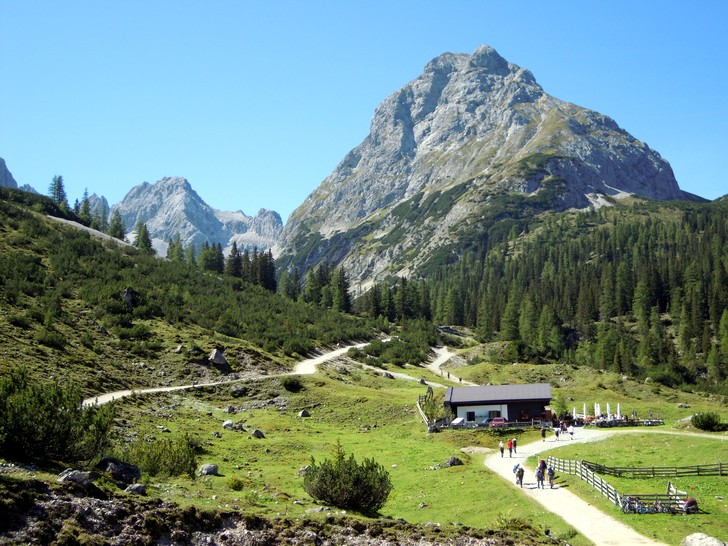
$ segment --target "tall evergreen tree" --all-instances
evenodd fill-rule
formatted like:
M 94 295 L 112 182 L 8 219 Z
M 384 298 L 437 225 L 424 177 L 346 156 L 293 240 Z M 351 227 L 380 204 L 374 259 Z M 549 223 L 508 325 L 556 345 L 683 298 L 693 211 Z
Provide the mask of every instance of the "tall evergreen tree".
M 147 254 L 154 254 L 155 252 L 153 248 L 151 239 L 146 224 L 139 220 L 138 220 L 134 230 L 135 236 L 134 246 L 141 252 Z
M 64 210 L 68 210 L 68 203 L 62 175 L 55 175 L 52 180 L 49 187 L 48 193 L 53 202 Z
M 242 257 L 235 241 L 233 241 L 229 255 L 225 264 L 225 273 L 230 276 L 240 278 L 242 278 Z
M 110 221 L 107 234 L 117 239 L 121 240 L 125 240 L 125 227 L 119 211 L 115 210 Z

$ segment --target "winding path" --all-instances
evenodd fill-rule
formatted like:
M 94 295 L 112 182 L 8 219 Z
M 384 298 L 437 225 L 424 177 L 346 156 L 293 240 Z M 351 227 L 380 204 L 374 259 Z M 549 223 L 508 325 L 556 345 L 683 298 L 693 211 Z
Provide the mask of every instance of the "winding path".
M 122 390 L 98 395 L 98 396 L 88 398 L 83 401 L 83 406 L 98 405 L 102 405 L 118 399 L 130 396 L 134 394 L 140 394 L 186 390 L 193 388 L 229 384 L 250 380 L 250 378 L 237 378 L 239 379 L 223 380 L 219 381 L 172 386 L 140 389 L 134 389 Z M 351 348 L 361 348 L 369 343 L 361 343 L 359 344 L 349 345 L 320 355 L 316 357 L 301 361 L 296 364 L 293 371 L 285 374 L 275 374 L 258 377 L 273 377 L 289 375 L 306 375 L 315 373 L 317 366 L 322 363 L 333 359 L 343 355 Z
M 552 489 L 540 489 L 536 487 L 535 469 L 526 468 L 524 479 L 523 493 L 541 504 L 549 511 L 559 516 L 597 546 L 665 546 L 665 544 L 643 536 L 630 527 L 612 517 L 558 484 Z M 508 481 L 516 488 L 513 467 L 515 463 L 523 463 L 527 457 L 538 454 L 543 450 L 555 448 L 555 440 L 549 438 L 547 442 L 537 441 L 517 447 L 518 453 L 511 458 L 507 454 L 502 458 L 499 452 L 486 456 L 484 463 L 487 467 Z M 561 440 L 560 444 L 567 445 L 577 442 L 599 441 L 616 432 L 608 430 L 577 428 L 573 440 Z

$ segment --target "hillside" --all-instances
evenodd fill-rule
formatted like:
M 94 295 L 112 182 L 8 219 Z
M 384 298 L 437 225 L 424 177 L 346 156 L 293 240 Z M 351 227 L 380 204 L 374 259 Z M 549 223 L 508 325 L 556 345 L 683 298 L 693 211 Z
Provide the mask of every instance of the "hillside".
M 586 546 L 586 540 L 561 520 L 550 515 L 483 467 L 483 457 L 503 436 L 497 431 L 478 433 L 467 431 L 427 435 L 413 403 L 423 392 L 420 377 L 436 386 L 456 384 L 422 365 L 429 359 L 426 351 L 407 357 L 409 337 L 461 346 L 460 355 L 446 367 L 454 375 L 482 382 L 550 381 L 562 398 L 579 405 L 595 400 L 617 400 L 643 415 L 654 409 L 672 424 L 696 411 L 725 411 L 722 396 L 675 390 L 610 371 L 564 364 L 498 364 L 499 343 L 479 344 L 462 329 L 440 337 L 428 321 L 401 319 L 402 328 L 390 342 L 373 344 L 374 353 L 352 352 L 372 369 L 344 356 L 323 366 L 315 375 L 286 377 L 299 355 L 285 349 L 292 339 L 311 348 L 370 338 L 375 334 L 369 321 L 302 303 L 223 275 L 212 275 L 182 263 L 160 259 L 52 221 L 27 206 L 58 213 L 48 199 L 4 190 L 0 204 L 0 283 L 0 380 L 23 365 L 35 380 L 79 387 L 86 397 L 112 390 L 187 383 L 219 378 L 238 379 L 236 384 L 197 388 L 177 393 L 137 395 L 115 402 L 111 444 L 104 453 L 142 464 L 144 452 L 164 453 L 171 448 L 193 456 L 185 471 L 145 466 L 143 480 L 148 497 L 136 498 L 108 478 L 97 481 L 96 489 L 55 484 L 58 472 L 70 464 L 64 460 L 32 461 L 35 466 L 7 460 L 0 475 L 0 528 L 11 530 L 17 542 L 63 540 L 91 543 L 126 543 L 136 536 L 150 544 L 173 540 L 193 544 L 237 539 L 272 545 L 283 540 L 366 540 L 369 545 L 396 539 L 401 544 L 440 544 L 446 541 L 482 545 L 551 543 L 543 529 L 575 546 Z M 378 515 L 323 508 L 303 492 L 300 468 L 330 456 L 337 442 L 359 459 L 372 456 L 390 472 L 395 491 Z M 211 364 L 206 358 L 214 347 L 224 348 L 228 366 Z M 218 475 L 199 477 L 197 470 L 204 463 L 218 464 Z M 459 457 L 465 464 L 449 468 L 441 466 L 451 456 Z M 483 490 L 490 491 L 489 510 L 483 511 Z M 537 432 L 521 432 L 519 442 L 536 438 Z M 135 291 L 131 303 L 122 296 L 128 287 Z M 75 466 L 92 467 L 95 461 L 76 461 Z M 395 379 L 388 372 L 410 376 L 412 380 Z M 35 515 L 40 510 L 49 515 L 41 521 Z

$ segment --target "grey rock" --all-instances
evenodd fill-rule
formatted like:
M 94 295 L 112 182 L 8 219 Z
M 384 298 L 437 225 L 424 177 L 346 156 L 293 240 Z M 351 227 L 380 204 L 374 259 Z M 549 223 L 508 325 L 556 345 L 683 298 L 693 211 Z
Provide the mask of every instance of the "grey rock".
M 233 430 L 233 421 L 231 420 L 227 420 L 223 422 L 222 427 L 225 429 Z
M 301 477 L 305 477 L 308 472 L 310 469 L 311 468 L 310 465 L 307 465 L 300 467 L 297 473 L 298 476 Z
M 265 437 L 264 433 L 258 429 L 256 429 L 251 433 L 254 438 L 260 439 L 264 439 Z
M 78 470 L 69 468 L 60 473 L 57 479 L 58 483 L 72 482 L 84 487 L 92 486 L 94 480 L 94 476 L 91 472 Z
M 228 363 L 223 353 L 220 349 L 214 349 L 209 356 L 208 361 L 213 364 L 224 365 Z
M 237 411 L 233 406 L 229 405 L 223 410 L 226 413 L 233 414 L 237 413 Z
M 463 463 L 458 457 L 452 456 L 451 455 L 442 465 L 442 467 L 446 467 L 445 468 L 454 466 L 458 466 L 463 465 Z
M 108 473 L 112 479 L 125 484 L 130 484 L 141 478 L 141 471 L 138 466 L 124 462 L 114 458 L 103 458 L 95 467 L 95 469 L 101 472 Z
M 298 413 L 298 417 L 301 418 L 310 417 L 310 414 L 305 408 Z
M 127 486 L 125 490 L 126 492 L 138 495 L 146 495 L 147 490 L 146 485 L 137 483 Z
M 210 475 L 214 476 L 218 476 L 218 466 L 215 464 L 205 464 L 200 467 L 199 472 L 200 476 Z
M 678 408 L 685 409 L 690 408 L 690 406 L 688 404 L 684 403 L 678 403 L 676 407 Z
M 682 546 L 726 546 L 726 543 L 723 541 L 703 533 L 693 533 L 682 540 L 680 544 Z
M 231 388 L 230 392 L 233 397 L 237 398 L 242 397 L 247 395 L 248 391 L 249 390 L 245 387 L 240 385 L 236 385 Z

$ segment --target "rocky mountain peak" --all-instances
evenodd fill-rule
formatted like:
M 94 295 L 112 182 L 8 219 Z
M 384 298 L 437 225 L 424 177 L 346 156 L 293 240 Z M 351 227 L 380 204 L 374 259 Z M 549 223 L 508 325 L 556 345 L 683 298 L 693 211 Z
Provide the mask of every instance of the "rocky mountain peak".
M 439 245 L 457 240 L 457 231 L 474 222 L 493 199 L 511 193 L 547 200 L 553 210 L 583 208 L 633 194 L 653 199 L 684 199 L 669 165 L 659 154 L 632 136 L 606 116 L 547 95 L 531 72 L 505 60 L 491 46 L 481 46 L 471 55 L 447 52 L 428 63 L 420 76 L 386 98 L 375 110 L 368 137 L 348 154 L 329 177 L 293 212 L 283 233 L 282 254 L 303 270 L 323 259 L 342 263 L 359 280 L 397 272 L 395 264 L 406 251 L 417 260 Z M 437 207 L 436 215 L 417 214 L 418 220 L 391 216 L 408 202 L 415 211 L 419 204 L 445 193 L 453 197 Z M 313 238 L 321 239 L 309 256 L 301 256 L 298 248 L 310 249 Z
M 8 168 L 4 159 L 0 157 L 0 187 L 11 188 L 18 188 L 18 185 Z
M 144 222 L 147 226 L 155 248 L 160 255 L 166 253 L 167 243 L 178 234 L 183 245 L 199 247 L 206 242 L 220 244 L 227 249 L 234 239 L 239 246 L 248 247 L 269 248 L 275 246 L 282 229 L 282 221 L 277 213 L 263 209 L 252 219 L 241 211 L 232 212 L 216 210 L 205 203 L 192 187 L 188 180 L 182 177 L 165 177 L 153 184 L 144 182 L 131 189 L 120 203 L 112 207 L 112 212 L 118 210 L 126 227 L 127 231 L 131 232 L 138 221 Z

